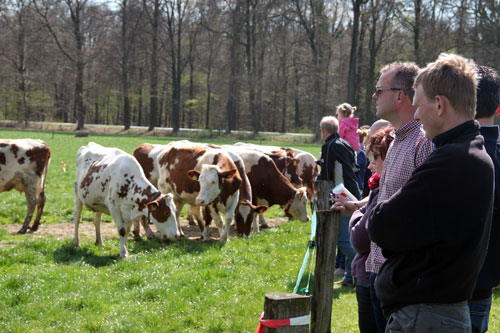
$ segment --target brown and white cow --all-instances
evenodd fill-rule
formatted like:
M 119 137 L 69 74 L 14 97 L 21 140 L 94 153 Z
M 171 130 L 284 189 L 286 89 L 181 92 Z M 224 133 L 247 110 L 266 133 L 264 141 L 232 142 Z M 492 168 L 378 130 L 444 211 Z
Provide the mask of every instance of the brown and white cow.
M 287 171 L 277 165 L 279 170 L 282 170 L 282 172 L 293 184 L 297 186 L 297 182 L 292 180 L 292 176 L 295 172 L 295 177 L 300 180 L 299 186 L 305 186 L 307 189 L 307 198 L 311 201 L 315 198 L 316 192 L 314 183 L 319 172 L 319 168 L 316 163 L 316 159 L 311 153 L 294 148 L 287 148 L 272 146 L 257 145 L 249 143 L 239 142 L 234 145 L 237 146 L 241 146 L 265 152 L 271 152 L 281 150 L 286 152 L 288 156 L 293 156 L 295 160 L 291 160 Z M 289 167 L 291 166 L 296 168 L 294 169 Z
M 297 169 L 300 161 L 294 154 L 293 149 L 281 147 L 262 145 L 251 144 L 251 143 L 238 142 L 234 145 L 248 149 L 256 150 L 265 154 L 271 158 L 276 165 L 278 169 L 294 186 L 299 187 L 303 185 L 303 182 L 298 173 Z
M 25 192 L 27 203 L 27 214 L 21 228 L 18 233 L 23 234 L 30 230 L 35 232 L 38 228 L 46 199 L 45 192 L 45 186 L 49 163 L 51 154 L 49 146 L 44 142 L 40 140 L 26 139 L 19 139 L 17 140 L 0 140 L 0 192 L 4 192 L 9 191 L 14 188 L 20 192 Z M 29 226 L 36 208 L 37 211 L 35 219 L 31 229 Z
M 251 186 L 245 171 L 245 167 L 243 161 L 237 154 L 227 151 L 237 168 L 241 178 L 239 197 L 234 217 L 237 231 L 240 236 L 249 237 L 255 214 L 260 214 L 266 211 L 267 207 L 263 205 L 252 205 L 252 199 Z M 152 144 L 145 143 L 136 147 L 133 154 L 141 165 L 147 177 L 152 183 L 157 185 L 159 176 L 158 163 L 157 164 L 158 154 L 163 150 L 168 149 L 172 144 L 202 145 L 208 148 L 222 149 L 218 146 L 209 144 L 205 145 L 184 140 L 166 145 Z M 205 223 L 201 222 L 200 206 L 193 206 L 189 205 L 188 215 L 188 219 L 195 218 L 203 234 L 204 240 L 208 240 L 208 234 L 204 228 L 209 225 L 212 219 L 210 207 L 204 210 L 203 219 Z M 143 223 L 144 228 L 148 237 L 154 236 L 148 225 Z M 139 224 L 134 224 L 134 234 L 139 238 Z M 212 208 L 218 213 L 213 215 L 216 219 L 219 216 L 216 205 Z
M 238 154 L 244 162 L 248 178 L 249 178 L 252 188 L 253 203 L 271 206 L 276 204 L 280 205 L 287 215 L 305 222 L 309 220 L 307 213 L 307 205 L 306 189 L 302 188 L 296 189 L 290 182 L 277 168 L 272 159 L 263 153 L 258 151 L 239 146 L 223 146 L 224 149 L 230 150 Z M 256 222 L 254 222 L 254 231 L 258 232 L 258 227 Z M 266 225 L 263 216 L 261 215 L 261 224 Z
M 86 146 L 82 146 L 77 153 L 76 170 L 76 176 L 74 186 L 74 220 L 75 228 L 73 242 L 75 246 L 79 245 L 78 229 L 83 205 L 94 212 L 94 222 L 96 229 L 96 244 L 103 245 L 100 230 L 101 214 L 106 213 L 111 215 L 116 225 L 120 238 L 120 257 L 127 257 L 128 253 L 126 245 L 129 231 L 134 220 L 147 216 L 161 233 L 171 240 L 179 236 L 176 224 L 176 209 L 172 199 L 172 195 L 162 195 L 147 179 L 141 167 L 135 158 L 122 150 L 104 147 L 92 142 Z
M 163 193 L 170 192 L 174 194 L 174 201 L 177 207 L 178 215 L 184 204 L 188 204 L 192 206 L 205 206 L 210 204 L 212 215 L 220 232 L 220 241 L 224 244 L 228 239 L 229 228 L 234 216 L 239 196 L 239 190 L 242 179 L 235 164 L 227 153 L 221 149 L 211 148 L 201 144 L 185 142 L 174 142 L 158 155 L 159 179 L 159 188 Z M 203 232 L 203 238 L 207 240 L 208 230 L 200 225 Z M 225 224 L 218 216 L 218 211 L 225 213 Z M 201 214 L 198 213 L 197 221 L 201 224 Z

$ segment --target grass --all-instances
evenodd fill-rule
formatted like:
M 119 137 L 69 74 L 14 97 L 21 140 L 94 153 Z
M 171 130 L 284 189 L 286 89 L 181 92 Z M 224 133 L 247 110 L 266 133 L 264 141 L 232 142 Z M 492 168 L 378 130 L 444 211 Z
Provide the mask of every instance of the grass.
M 128 241 L 130 258 L 119 261 L 119 240 L 105 238 L 103 247 L 94 246 L 94 239 L 82 237 L 80 248 L 73 248 L 70 237 L 62 240 L 51 236 L 38 238 L 33 235 L 10 235 L 0 227 L 0 332 L 254 332 L 263 308 L 265 294 L 271 292 L 292 292 L 310 236 L 310 224 L 294 221 L 283 224 L 280 228 L 266 230 L 247 239 L 233 237 L 227 245 L 221 245 L 217 242 L 202 243 L 185 239 L 167 244 L 154 240 Z M 52 159 L 47 182 L 47 201 L 41 222 L 52 224 L 71 221 L 73 204 L 72 184 L 75 176 L 75 156 L 79 147 L 93 141 L 106 146 L 114 146 L 131 153 L 140 142 L 167 143 L 168 138 L 93 135 L 89 138 L 75 138 L 72 133 L 55 132 L 0 130 L 0 138 L 39 138 L 47 142 L 52 150 Z M 332 332 L 357 332 L 357 308 L 354 290 L 335 286 L 332 319 Z M 26 211 L 24 197 L 12 191 L 1 194 L 0 224 L 23 222 Z M 500 331 L 500 291 L 495 291 L 489 331 Z M 318 155 L 320 147 L 316 145 L 282 143 Z M 207 140 L 202 141 L 220 144 L 235 142 L 217 139 Z M 91 213 L 84 209 L 83 221 L 92 221 Z M 268 216 L 282 216 L 282 212 L 274 207 Z M 63 173 L 61 165 L 62 160 L 67 164 L 67 172 Z M 105 221 L 111 222 L 110 216 L 103 216 Z M 271 142 L 278 146 L 282 142 Z

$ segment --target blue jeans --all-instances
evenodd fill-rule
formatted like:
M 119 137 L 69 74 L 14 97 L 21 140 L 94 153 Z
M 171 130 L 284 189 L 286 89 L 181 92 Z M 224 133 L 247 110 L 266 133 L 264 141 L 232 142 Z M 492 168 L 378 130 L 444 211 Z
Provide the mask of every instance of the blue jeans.
M 340 216 L 340 222 L 338 238 L 338 247 L 341 252 L 345 255 L 345 268 L 344 281 L 352 281 L 351 268 L 351 263 L 356 253 L 352 247 L 350 243 L 350 237 L 348 228 L 349 224 L 350 216 Z
M 469 310 L 472 327 L 472 331 L 475 333 L 482 333 L 488 331 L 489 316 L 492 300 L 492 296 L 488 297 L 490 298 L 479 300 L 469 300 L 468 303 Z
M 385 333 L 400 332 L 442 332 L 471 333 L 471 325 L 469 312 L 467 302 L 463 302 L 450 304 L 417 304 L 406 306 L 391 314 L 388 320 Z
M 373 310 L 374 315 L 378 333 L 382 333 L 385 332 L 387 320 L 384 315 L 378 298 L 376 295 L 375 290 L 375 280 L 377 276 L 378 275 L 374 273 L 370 273 L 370 294 Z

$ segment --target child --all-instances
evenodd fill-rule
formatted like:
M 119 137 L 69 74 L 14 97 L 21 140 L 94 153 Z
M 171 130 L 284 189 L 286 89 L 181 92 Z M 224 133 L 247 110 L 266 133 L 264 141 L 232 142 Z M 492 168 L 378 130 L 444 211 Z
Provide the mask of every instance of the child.
M 353 115 L 357 108 L 347 103 L 342 104 L 337 106 L 337 117 L 339 121 L 339 133 L 340 137 L 348 142 L 356 153 L 360 146 L 360 140 L 359 136 L 357 132 L 359 120 L 359 118 L 354 118 Z

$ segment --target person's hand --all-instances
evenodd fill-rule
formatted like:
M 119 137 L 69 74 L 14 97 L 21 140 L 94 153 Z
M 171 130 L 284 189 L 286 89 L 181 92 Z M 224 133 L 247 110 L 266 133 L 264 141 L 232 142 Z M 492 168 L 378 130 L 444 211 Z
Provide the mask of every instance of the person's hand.
M 358 207 L 354 204 L 357 202 L 347 200 L 347 198 L 343 196 L 336 195 L 333 199 L 334 203 L 331 207 L 332 208 L 329 209 L 338 211 L 342 214 L 340 215 L 344 215 L 348 216 L 353 214 L 356 209 L 357 211 Z

